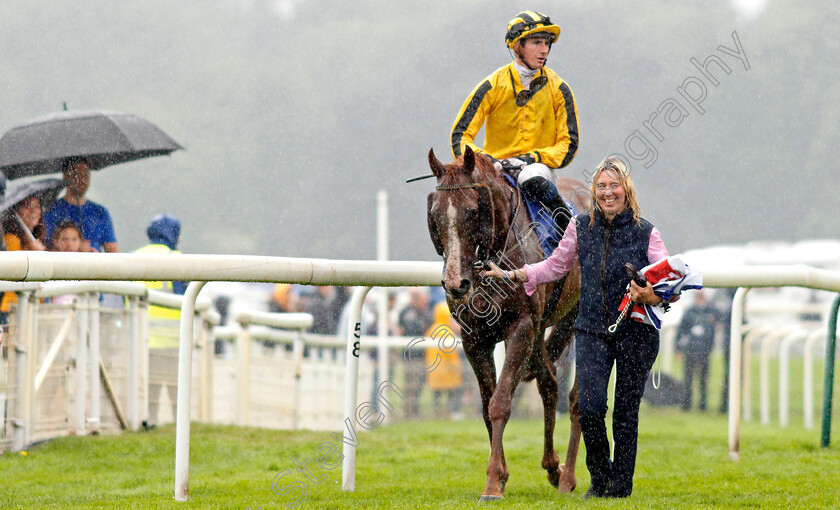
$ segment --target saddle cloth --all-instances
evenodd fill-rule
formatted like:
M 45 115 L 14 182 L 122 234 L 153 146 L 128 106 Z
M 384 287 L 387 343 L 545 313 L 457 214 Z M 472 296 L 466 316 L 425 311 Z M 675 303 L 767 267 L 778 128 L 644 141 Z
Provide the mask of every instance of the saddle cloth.
M 523 198 L 527 208 L 532 225 L 536 223 L 535 228 L 537 234 L 545 257 L 548 257 L 558 245 L 563 235 L 555 223 L 551 216 L 551 211 L 546 211 L 541 204 L 529 200 L 520 190 L 516 179 L 506 173 L 503 174 L 509 185 L 518 191 Z M 564 201 L 569 208 L 573 216 L 579 213 L 570 202 L 564 198 Z

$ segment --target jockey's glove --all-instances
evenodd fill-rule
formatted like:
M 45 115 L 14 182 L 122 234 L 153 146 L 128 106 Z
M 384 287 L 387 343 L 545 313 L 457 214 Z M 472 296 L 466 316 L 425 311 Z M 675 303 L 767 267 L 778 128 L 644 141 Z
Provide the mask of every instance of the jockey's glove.
M 495 165 L 497 170 L 501 170 L 509 173 L 513 171 L 517 171 L 522 169 L 527 163 L 521 159 L 515 158 L 505 158 L 507 159 L 498 160 L 498 162 L 493 164 Z
M 523 166 L 535 163 L 537 160 L 532 154 L 528 153 L 524 153 L 519 155 L 514 158 L 517 160 L 521 160 L 524 164 Z

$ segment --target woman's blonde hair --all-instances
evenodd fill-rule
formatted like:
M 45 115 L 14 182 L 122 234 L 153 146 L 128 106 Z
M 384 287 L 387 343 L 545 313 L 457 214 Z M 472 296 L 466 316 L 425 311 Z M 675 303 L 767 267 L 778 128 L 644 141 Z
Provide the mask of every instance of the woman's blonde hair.
M 638 204 L 636 190 L 629 171 L 623 160 L 614 156 L 609 156 L 602 161 L 593 173 L 591 181 L 591 192 L 594 205 L 590 212 L 590 226 L 595 220 L 594 214 L 597 207 L 597 196 L 596 194 L 598 179 L 603 172 L 608 172 L 614 178 L 619 181 L 625 193 L 625 206 L 631 208 L 633 212 L 633 219 L 638 223 L 641 221 L 640 208 Z

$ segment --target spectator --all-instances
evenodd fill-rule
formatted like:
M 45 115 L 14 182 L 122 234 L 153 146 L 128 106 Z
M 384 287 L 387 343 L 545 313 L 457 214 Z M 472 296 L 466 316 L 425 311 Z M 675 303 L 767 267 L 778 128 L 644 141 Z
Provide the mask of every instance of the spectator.
M 7 251 L 42 251 L 46 249 L 44 241 L 44 228 L 41 205 L 39 199 L 33 195 L 20 201 L 4 214 L 2 222 L 2 228 L 5 233 L 3 237 Z M 4 292 L 0 303 L 0 324 L 7 324 L 8 315 L 12 308 L 17 302 L 17 294 L 13 292 Z
M 318 286 L 309 299 L 306 306 L 305 311 L 313 316 L 313 324 L 310 330 L 313 333 L 327 335 L 332 335 L 336 333 L 338 316 L 334 313 L 333 302 L 336 297 L 336 292 L 334 287 L 330 286 Z
M 152 424 L 157 422 L 160 403 L 158 397 L 165 383 L 172 406 L 173 416 L 176 412 L 177 388 L 175 383 L 177 379 L 179 336 L 180 310 L 151 305 L 148 312 L 149 320 L 149 336 L 148 343 L 150 354 L 149 414 L 149 420 Z M 147 254 L 178 254 L 177 245 L 180 240 L 181 223 L 178 219 L 165 213 L 152 218 L 147 228 L 147 234 L 150 244 L 138 249 L 134 253 Z M 150 281 L 144 282 L 149 289 L 183 295 L 186 288 L 186 282 Z
M 43 220 L 41 203 L 35 195 L 31 195 L 16 204 L 4 214 L 2 224 L 7 251 L 16 251 L 20 250 L 31 251 L 41 251 L 46 250 L 45 235 L 45 229 Z
M 147 236 L 151 243 L 136 250 L 135 253 L 150 254 L 181 254 L 177 250 L 177 246 L 180 240 L 181 223 L 178 218 L 165 214 L 161 214 L 151 219 L 147 227 Z M 186 282 L 176 281 L 170 282 L 146 282 L 147 288 L 154 289 L 181 295 L 185 294 L 186 286 Z
M 214 306 L 220 317 L 219 325 L 224 327 L 227 323 L 231 302 L 230 296 L 220 295 L 213 302 Z M 225 340 L 221 339 L 216 339 L 214 343 L 214 354 L 219 356 L 225 354 Z
M 692 396 L 694 376 L 696 372 L 699 377 L 699 387 L 700 391 L 699 410 L 707 410 L 707 387 L 709 360 L 714 343 L 714 336 L 719 313 L 707 300 L 704 291 L 698 290 L 695 296 L 694 303 L 685 311 L 677 331 L 678 344 L 685 354 L 684 387 L 684 395 L 682 401 L 683 410 L 690 410 L 692 406 Z
M 53 234 L 52 241 L 52 245 L 55 251 L 66 252 L 80 252 L 83 245 L 83 241 L 81 229 L 76 223 L 71 220 L 63 220 L 56 228 Z
M 79 252 L 82 247 L 82 235 L 81 230 L 77 224 L 71 220 L 64 220 L 58 225 L 53 234 L 52 245 L 56 251 L 67 252 Z M 76 295 L 71 294 L 55 296 L 49 300 L 54 304 L 70 304 L 74 299 Z
M 44 219 L 47 231 L 47 238 L 51 239 L 55 229 L 62 220 L 69 219 L 74 221 L 81 227 L 84 241 L 82 251 L 103 252 L 117 253 L 119 250 L 111 217 L 107 209 L 101 205 L 84 198 L 90 183 L 90 164 L 85 158 L 71 158 L 65 161 L 63 168 L 63 175 L 68 184 L 64 197 L 58 200 L 50 210 L 45 214 Z
M 425 289 L 418 287 L 409 288 L 409 304 L 399 315 L 398 326 L 397 330 L 400 335 L 412 338 L 422 337 L 433 323 L 433 319 L 429 304 L 429 296 Z M 421 343 L 419 348 L 408 348 L 404 351 L 405 371 L 405 401 L 406 407 L 405 412 L 406 418 L 415 418 L 419 416 L 419 410 L 420 396 L 425 378 L 425 350 Z
M 278 283 L 274 286 L 269 304 L 269 311 L 276 313 L 293 312 L 298 311 L 299 297 L 291 284 L 283 283 Z
M 426 337 L 430 337 L 435 347 L 426 349 L 425 356 L 426 367 L 429 371 L 426 375 L 426 383 L 433 396 L 433 407 L 435 416 L 439 418 L 446 416 L 442 408 L 443 394 L 447 395 L 449 407 L 448 416 L 453 419 L 462 419 L 461 402 L 463 387 L 462 368 L 462 351 L 456 348 L 460 343 L 460 328 L 457 323 L 452 317 L 447 304 L 442 302 L 435 305 L 433 311 L 434 322 L 426 332 Z

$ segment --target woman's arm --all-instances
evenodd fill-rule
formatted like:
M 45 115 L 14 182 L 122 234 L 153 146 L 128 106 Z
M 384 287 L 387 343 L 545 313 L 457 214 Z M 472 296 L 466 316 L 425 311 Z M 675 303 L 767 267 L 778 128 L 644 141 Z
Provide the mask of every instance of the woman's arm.
M 669 255 L 659 232 L 654 226 L 651 231 L 647 253 L 648 259 L 648 263 L 651 264 L 655 263 L 665 258 Z
M 668 252 L 661 237 L 660 233 L 656 227 L 653 227 L 650 234 L 648 249 L 647 254 L 649 264 L 655 263 L 669 256 Z M 663 301 L 660 296 L 655 294 L 650 283 L 644 288 L 640 287 L 631 281 L 630 299 L 637 302 L 652 305 L 661 304 Z M 680 296 L 675 296 L 667 302 L 674 302 L 678 300 Z
M 558 246 L 549 257 L 536 264 L 527 264 L 522 268 L 511 271 L 497 270 L 485 271 L 482 275 L 515 281 L 523 281 L 526 294 L 530 295 L 534 293 L 538 285 L 558 279 L 569 272 L 577 258 L 577 246 L 576 223 L 573 219 L 567 226 L 564 234 Z

